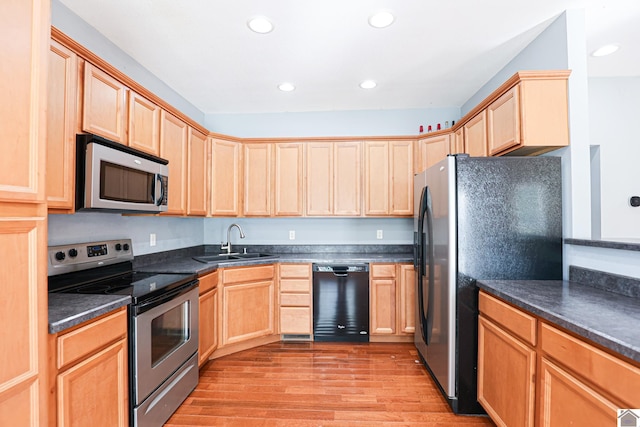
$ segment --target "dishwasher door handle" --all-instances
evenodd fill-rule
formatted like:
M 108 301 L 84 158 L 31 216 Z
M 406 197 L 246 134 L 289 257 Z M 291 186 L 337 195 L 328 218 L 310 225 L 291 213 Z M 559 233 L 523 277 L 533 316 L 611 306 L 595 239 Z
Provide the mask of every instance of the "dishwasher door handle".
M 335 271 L 333 272 L 334 276 L 339 277 L 347 277 L 348 275 L 348 273 L 337 272 Z

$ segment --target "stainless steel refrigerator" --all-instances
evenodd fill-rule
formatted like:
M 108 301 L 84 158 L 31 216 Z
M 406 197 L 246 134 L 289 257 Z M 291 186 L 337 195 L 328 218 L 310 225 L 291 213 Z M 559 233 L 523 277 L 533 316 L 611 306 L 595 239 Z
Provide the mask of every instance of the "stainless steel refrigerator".
M 414 222 L 414 246 L 416 274 L 416 321 L 415 344 L 426 367 L 436 382 L 455 413 L 462 414 L 484 413 L 477 401 L 477 353 L 478 279 L 562 279 L 562 202 L 560 157 L 514 157 L 480 158 L 458 155 L 450 156 L 416 176 L 414 182 L 415 209 Z

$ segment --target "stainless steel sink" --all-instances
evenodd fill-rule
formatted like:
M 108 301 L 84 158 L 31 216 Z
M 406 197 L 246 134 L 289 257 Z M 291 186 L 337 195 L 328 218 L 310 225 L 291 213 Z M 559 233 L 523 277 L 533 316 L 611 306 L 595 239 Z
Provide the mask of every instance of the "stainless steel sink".
M 207 255 L 194 257 L 191 258 L 195 260 L 204 263 L 211 263 L 228 262 L 239 261 L 248 259 L 263 258 L 275 258 L 276 256 L 270 254 L 260 253 L 233 253 L 231 254 Z

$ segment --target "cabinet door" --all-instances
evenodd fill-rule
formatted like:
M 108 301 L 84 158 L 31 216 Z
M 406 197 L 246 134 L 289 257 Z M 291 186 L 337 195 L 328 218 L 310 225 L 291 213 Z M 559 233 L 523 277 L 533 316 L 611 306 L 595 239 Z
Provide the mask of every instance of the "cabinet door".
M 390 189 L 390 199 L 389 203 L 390 207 L 389 214 L 397 216 L 413 215 L 413 141 L 390 141 L 389 148 L 390 157 L 389 161 Z
M 478 336 L 478 400 L 493 420 L 499 425 L 511 427 L 526 427 L 533 426 L 534 418 L 535 378 L 536 355 L 535 351 L 481 315 L 479 319 Z
M 334 173 L 333 152 L 334 147 L 332 143 L 308 143 L 307 148 L 306 170 L 307 172 L 307 192 L 306 190 L 307 203 L 306 212 L 308 216 L 323 216 L 332 215 L 333 211 L 333 177 Z
M 208 192 L 207 177 L 207 165 L 209 161 L 207 155 L 207 139 L 205 135 L 194 129 L 190 129 L 189 135 L 188 154 L 189 159 L 188 190 L 188 200 L 187 215 L 192 216 L 206 216 L 208 200 L 207 197 Z
M 487 157 L 487 141 L 486 118 L 486 109 L 481 112 L 464 125 L 464 136 L 466 153 L 473 157 Z
M 450 137 L 450 146 L 449 153 L 454 154 L 465 153 L 464 138 L 464 127 L 461 127 L 453 133 Z
M 395 307 L 396 287 L 395 279 L 375 279 L 371 280 L 370 289 L 370 326 L 372 335 L 388 335 L 396 333 L 396 311 Z
M 77 55 L 66 47 L 52 40 L 49 53 L 47 116 L 46 192 L 49 210 L 60 210 L 72 212 L 74 208 L 75 188 L 75 148 L 76 136 L 75 132 L 77 81 Z
M 487 139 L 489 155 L 495 155 L 507 149 L 521 144 L 520 133 L 519 94 L 519 86 L 515 86 L 487 107 Z
M 271 190 L 272 186 L 271 177 L 271 156 L 273 144 L 248 144 L 244 145 L 244 200 L 243 213 L 247 216 L 271 216 Z
M 126 144 L 125 122 L 126 110 L 126 87 L 120 82 L 86 61 L 84 72 L 84 85 L 82 125 L 84 131 L 95 134 L 116 142 Z
M 333 205 L 333 214 L 341 216 L 358 216 L 362 214 L 361 205 L 362 181 L 361 170 L 362 142 L 339 142 L 335 144 L 333 155 L 334 156 L 333 193 L 334 198 Z
M 210 355 L 214 352 L 217 347 L 217 321 L 218 311 L 217 307 L 218 293 L 218 289 L 215 288 L 199 296 L 199 365 L 200 367 L 207 362 Z
M 428 138 L 418 141 L 419 147 L 418 151 L 419 155 L 419 171 L 421 172 L 432 166 L 445 158 L 450 152 L 450 135 L 441 135 Z
M 2 285 L 2 302 L 0 302 L 0 334 L 2 341 L 0 348 L 0 359 L 2 363 L 0 370 L 0 426 L 27 426 L 48 425 L 46 421 L 46 379 L 44 367 L 47 354 L 46 338 L 47 332 L 46 221 L 46 205 L 16 204 L 0 203 L 0 273 Z
M 184 122 L 163 110 L 161 113 L 161 133 L 160 156 L 169 161 L 168 165 L 169 169 L 170 182 L 168 190 L 168 207 L 167 214 L 178 215 L 183 215 L 186 213 L 187 187 L 187 144 L 188 126 Z
M 129 91 L 128 128 L 128 145 L 133 148 L 158 156 L 160 151 L 159 125 L 160 119 L 160 107 L 133 91 Z
M 389 143 L 385 141 L 368 141 L 364 143 L 365 157 L 365 215 L 387 215 L 389 212 Z
M 398 286 L 399 290 L 398 319 L 399 322 L 398 333 L 415 333 L 415 327 L 415 271 L 413 265 L 400 265 L 399 281 Z
M 275 305 L 274 284 L 273 280 L 244 283 L 223 286 L 222 341 L 222 345 L 240 342 L 250 339 L 273 334 L 275 330 L 274 325 L 274 309 Z
M 540 426 L 599 426 L 616 425 L 617 417 L 617 410 L 620 406 L 613 403 L 563 369 L 542 356 L 540 366 L 541 370 L 540 393 Z
M 275 154 L 274 173 L 275 177 L 274 202 L 274 216 L 299 216 L 303 215 L 304 205 L 303 201 L 304 153 L 304 145 L 301 143 L 278 143 L 274 145 Z
M 239 216 L 239 206 L 240 176 L 240 143 L 233 141 L 228 141 L 216 139 L 211 139 L 211 150 L 212 154 L 211 171 L 211 215 L 230 216 Z
M 59 375 L 57 379 L 58 409 L 58 426 L 62 427 L 71 426 L 83 426 L 124 427 L 128 426 L 127 341 L 122 339 Z

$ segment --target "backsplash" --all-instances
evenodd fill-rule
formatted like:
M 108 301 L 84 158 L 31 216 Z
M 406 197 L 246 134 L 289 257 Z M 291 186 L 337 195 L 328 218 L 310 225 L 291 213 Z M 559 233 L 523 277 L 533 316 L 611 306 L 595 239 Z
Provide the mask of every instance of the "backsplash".
M 599 271 L 574 266 L 570 266 L 569 270 L 570 274 L 569 280 L 603 290 L 631 297 L 640 298 L 640 279 Z

